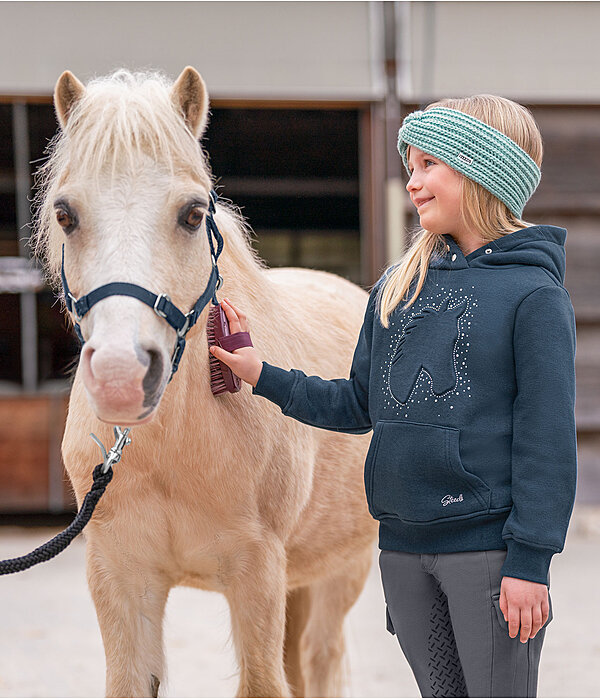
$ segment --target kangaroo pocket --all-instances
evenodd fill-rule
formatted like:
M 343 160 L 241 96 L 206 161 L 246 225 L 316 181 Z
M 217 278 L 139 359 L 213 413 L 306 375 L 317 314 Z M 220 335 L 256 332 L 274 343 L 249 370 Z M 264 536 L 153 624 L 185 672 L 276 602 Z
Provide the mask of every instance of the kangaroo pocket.
M 440 522 L 467 518 L 489 513 L 491 490 L 483 480 L 463 467 L 460 456 L 459 445 L 460 430 L 456 428 L 405 421 L 393 421 L 383 420 L 376 423 L 365 463 L 365 486 L 370 513 L 377 519 L 390 517 L 414 524 Z

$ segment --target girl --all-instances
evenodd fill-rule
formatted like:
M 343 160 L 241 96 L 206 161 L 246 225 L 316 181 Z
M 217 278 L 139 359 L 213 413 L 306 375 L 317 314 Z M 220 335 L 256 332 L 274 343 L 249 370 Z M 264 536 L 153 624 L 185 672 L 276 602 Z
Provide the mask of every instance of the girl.
M 268 364 L 249 346 L 230 353 L 214 345 L 210 350 L 253 388 L 252 392 L 279 404 L 283 413 L 310 425 L 352 433 L 374 431 L 365 462 L 365 486 L 370 513 L 380 521 L 380 566 L 387 607 L 387 627 L 398 639 L 424 697 L 536 697 L 538 665 L 546 627 L 552 618 L 549 579 L 550 557 L 562 550 L 574 502 L 576 481 L 575 380 L 575 319 L 569 295 L 564 286 L 566 229 L 522 221 L 522 209 L 539 184 L 542 149 L 541 135 L 530 112 L 518 103 L 489 94 L 440 101 L 407 115 L 399 131 L 398 148 L 410 178 L 406 186 L 422 225 L 402 259 L 387 269 L 371 291 L 348 379 L 328 380 Z M 232 332 L 249 329 L 243 312 L 224 301 Z

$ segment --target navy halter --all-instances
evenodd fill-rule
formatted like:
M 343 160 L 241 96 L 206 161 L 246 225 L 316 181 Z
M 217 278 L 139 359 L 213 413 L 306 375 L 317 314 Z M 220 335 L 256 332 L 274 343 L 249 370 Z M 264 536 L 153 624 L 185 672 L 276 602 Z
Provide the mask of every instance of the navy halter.
M 217 261 L 223 247 L 223 239 L 214 221 L 215 207 L 219 195 L 211 189 L 209 208 L 206 218 L 206 229 L 211 252 L 212 268 L 205 290 L 187 314 L 182 313 L 171 301 L 170 297 L 163 293 L 157 295 L 138 285 L 131 283 L 115 282 L 100 286 L 77 300 L 70 292 L 64 271 L 64 243 L 62 249 L 61 276 L 66 307 L 76 317 L 75 329 L 81 344 L 85 344 L 79 323 L 88 311 L 101 300 L 112 295 L 130 296 L 138 299 L 152 308 L 157 315 L 165 319 L 177 333 L 177 342 L 171 359 L 172 367 L 169 383 L 177 370 L 182 355 L 185 348 L 185 335 L 192 328 L 211 297 L 214 305 L 219 303 L 216 297 L 216 291 L 221 287 L 223 280 L 218 270 Z M 212 239 L 214 234 L 217 246 L 216 253 Z

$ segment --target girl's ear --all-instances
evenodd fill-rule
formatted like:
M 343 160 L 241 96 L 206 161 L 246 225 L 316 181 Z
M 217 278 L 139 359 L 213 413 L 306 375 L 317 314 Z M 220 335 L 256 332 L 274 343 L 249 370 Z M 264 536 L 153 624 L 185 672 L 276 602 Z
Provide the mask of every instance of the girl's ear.
M 60 76 L 56 84 L 54 92 L 54 104 L 58 120 L 62 128 L 64 129 L 73 106 L 82 98 L 85 93 L 85 87 L 69 70 L 65 70 Z
M 198 139 L 203 133 L 207 123 L 208 113 L 208 96 L 206 86 L 200 74 L 191 66 L 187 66 L 176 80 L 171 91 L 171 99 L 177 111 L 183 114 L 186 123 L 193 135 Z

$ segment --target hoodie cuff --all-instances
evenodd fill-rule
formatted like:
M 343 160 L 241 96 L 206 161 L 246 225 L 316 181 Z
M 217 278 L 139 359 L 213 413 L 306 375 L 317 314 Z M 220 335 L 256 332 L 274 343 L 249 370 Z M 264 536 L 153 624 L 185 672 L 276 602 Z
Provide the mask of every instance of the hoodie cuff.
M 263 361 L 260 375 L 256 385 L 252 389 L 252 394 L 260 395 L 278 405 L 283 410 L 288 404 L 293 387 L 297 379 L 296 374 L 291 370 L 286 370 Z
M 531 581 L 544 584 L 548 586 L 548 572 L 552 556 L 556 553 L 555 551 L 530 545 L 509 538 L 505 540 L 508 550 L 507 556 L 500 571 L 500 576 L 507 576 Z

